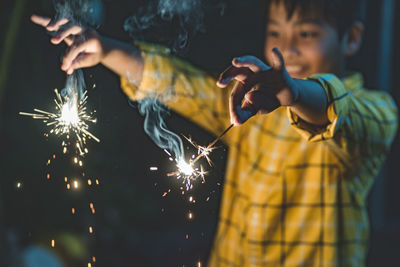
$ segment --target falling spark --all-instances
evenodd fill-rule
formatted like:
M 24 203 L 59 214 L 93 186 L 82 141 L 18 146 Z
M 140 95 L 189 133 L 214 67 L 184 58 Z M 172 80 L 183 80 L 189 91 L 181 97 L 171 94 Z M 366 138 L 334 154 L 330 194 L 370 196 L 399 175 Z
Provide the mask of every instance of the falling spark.
M 55 239 L 51 240 L 51 247 L 53 247 L 54 249 L 55 245 L 55 240 L 53 240 Z
M 197 267 L 201 267 L 201 262 L 199 261 L 197 265 Z
M 75 208 L 72 208 L 72 214 L 75 214 Z
M 193 214 L 194 213 L 190 212 L 188 213 L 188 217 L 190 220 L 193 219 Z
M 164 152 L 170 156 L 173 156 L 168 152 L 170 151 L 168 151 L 165 149 L 164 148 Z
M 78 188 L 79 184 L 78 185 L 78 181 L 75 181 L 73 182 L 74 188 Z
M 67 184 L 68 179 L 66 176 L 64 179 L 64 180 Z
M 21 182 L 18 182 L 17 184 L 17 188 L 21 188 L 22 185 Z
M 91 263 L 89 261 L 88 266 L 89 267 L 91 267 Z
M 189 198 L 189 202 L 192 202 L 193 201 L 193 197 L 191 195 Z
M 94 262 L 96 262 L 96 259 L 94 255 L 92 258 L 93 263 Z
M 159 170 L 158 169 L 158 167 L 150 167 L 150 170 L 153 171 Z
M 45 111 L 38 109 L 34 109 L 35 113 L 19 112 L 20 115 L 30 116 L 34 119 L 41 119 L 47 126 L 51 126 L 50 134 L 53 134 L 58 136 L 65 135 L 68 140 L 70 133 L 75 134 L 76 138 L 76 145 L 79 151 L 80 155 L 84 155 L 87 150 L 85 148 L 86 138 L 91 138 L 99 143 L 101 141 L 88 130 L 89 128 L 88 122 L 96 123 L 96 119 L 86 110 L 87 99 L 86 90 L 83 95 L 83 99 L 79 103 L 75 103 L 68 98 L 68 96 L 64 97 L 61 96 L 57 89 L 55 89 L 56 98 L 54 100 L 57 111 L 54 113 Z M 54 154 L 52 158 L 56 158 Z
M 99 181 L 100 180 L 96 179 L 96 184 L 99 185 Z
M 50 175 L 51 174 L 47 173 L 46 178 L 49 179 L 50 179 Z
M 92 226 L 89 226 L 89 233 L 93 234 L 91 233 L 93 233 L 93 229 Z
M 88 185 L 90 186 L 92 183 L 91 179 L 88 179 Z
M 90 203 L 89 206 L 91 210 L 92 214 L 95 214 L 95 211 L 93 203 Z
M 68 191 L 70 188 L 70 184 L 68 183 L 66 186 Z

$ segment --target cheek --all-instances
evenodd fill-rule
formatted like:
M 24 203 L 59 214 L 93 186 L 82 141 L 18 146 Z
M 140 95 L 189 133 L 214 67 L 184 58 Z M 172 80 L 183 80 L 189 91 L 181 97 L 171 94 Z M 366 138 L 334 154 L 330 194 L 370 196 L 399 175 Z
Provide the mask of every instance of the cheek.
M 319 73 L 335 73 L 336 69 L 338 56 L 337 51 L 334 46 L 328 43 L 321 42 L 317 42 L 314 44 L 305 46 L 302 50 L 302 54 L 305 61 L 309 63 L 309 69 L 312 74 Z

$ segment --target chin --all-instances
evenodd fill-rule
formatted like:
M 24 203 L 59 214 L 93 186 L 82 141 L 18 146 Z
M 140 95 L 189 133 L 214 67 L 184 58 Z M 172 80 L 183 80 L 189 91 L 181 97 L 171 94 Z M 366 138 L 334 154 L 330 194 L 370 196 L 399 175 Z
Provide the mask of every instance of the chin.
M 311 75 L 308 74 L 303 72 L 298 73 L 300 72 L 288 72 L 289 74 L 292 78 L 301 79 L 305 78 Z

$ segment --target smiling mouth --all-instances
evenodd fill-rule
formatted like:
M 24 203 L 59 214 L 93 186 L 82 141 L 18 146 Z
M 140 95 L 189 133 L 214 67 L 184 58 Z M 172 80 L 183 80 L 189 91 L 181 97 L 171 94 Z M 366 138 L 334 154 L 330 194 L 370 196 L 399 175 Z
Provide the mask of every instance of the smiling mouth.
M 287 71 L 290 72 L 294 72 L 298 73 L 296 72 L 301 72 L 302 68 L 301 66 L 297 65 L 288 65 L 290 66 L 286 66 Z
M 304 68 L 302 66 L 298 65 L 287 65 L 286 68 L 287 72 L 291 75 L 289 76 L 298 76 L 295 78 L 299 78 L 300 75 L 301 77 L 303 73 L 304 75 Z

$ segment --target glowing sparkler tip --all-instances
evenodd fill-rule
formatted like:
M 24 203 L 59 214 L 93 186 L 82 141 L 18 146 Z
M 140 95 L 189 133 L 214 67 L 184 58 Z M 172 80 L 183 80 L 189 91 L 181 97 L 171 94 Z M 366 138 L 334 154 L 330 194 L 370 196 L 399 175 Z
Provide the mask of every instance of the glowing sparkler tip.
M 62 106 L 60 119 L 59 119 L 62 124 L 67 125 L 71 125 L 76 126 L 78 125 L 80 121 L 78 113 L 78 108 L 79 107 L 70 105 L 67 103 Z
M 186 162 L 182 159 L 180 159 L 177 165 L 178 168 L 180 172 L 181 172 L 185 175 L 190 176 L 194 173 L 194 170 L 191 164 Z

